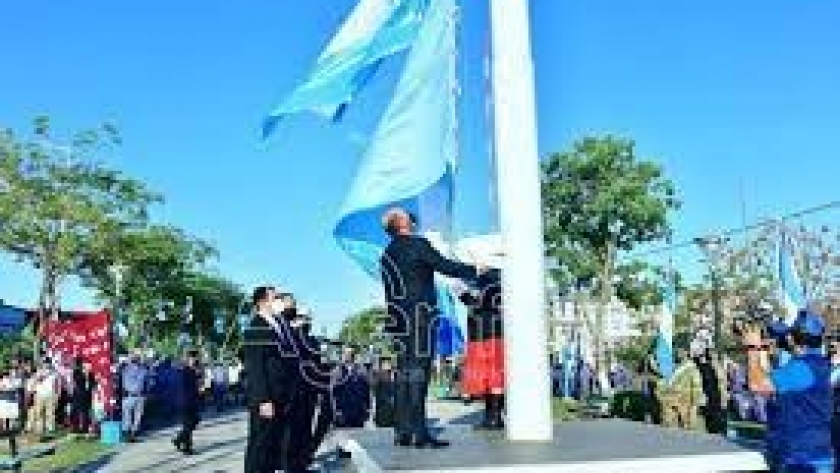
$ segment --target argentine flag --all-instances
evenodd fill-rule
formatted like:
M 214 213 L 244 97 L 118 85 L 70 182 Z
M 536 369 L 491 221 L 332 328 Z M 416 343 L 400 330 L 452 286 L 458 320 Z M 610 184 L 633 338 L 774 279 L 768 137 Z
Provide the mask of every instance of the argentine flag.
M 807 302 L 806 293 L 796 268 L 795 263 L 795 249 L 794 244 L 790 237 L 784 231 L 780 235 L 777 250 L 778 273 L 777 277 L 779 285 L 779 296 L 783 310 L 785 324 L 791 327 L 796 318 L 799 310 L 806 308 Z
M 380 62 L 391 55 L 408 49 L 416 38 L 429 0 L 361 0 L 318 59 L 308 78 L 265 118 L 263 125 L 263 140 L 269 136 L 282 118 L 288 115 L 305 111 L 311 111 L 330 118 L 337 119 L 345 107 L 375 72 Z
M 381 277 L 379 260 L 389 240 L 381 226 L 381 217 L 387 209 L 396 206 L 402 207 L 417 216 L 417 230 L 422 233 L 438 232 L 443 240 L 447 240 L 450 230 L 453 175 L 458 148 L 457 136 L 456 13 L 455 0 L 432 0 L 392 99 L 371 140 L 340 212 L 334 233 L 338 245 L 372 277 L 377 279 Z M 457 324 L 457 304 L 448 288 L 438 283 L 441 326 L 438 331 L 438 349 L 440 354 L 461 350 L 463 339 Z
M 458 146 L 455 134 L 457 119 L 454 86 L 455 56 L 454 0 L 434 0 L 391 101 L 372 138 L 370 147 L 366 150 L 339 215 L 334 234 L 339 246 L 369 274 L 378 279 L 380 275 L 379 259 L 389 239 L 381 226 L 381 217 L 388 208 L 400 206 L 417 216 L 419 232 L 446 231 L 451 210 L 452 182 Z
M 655 347 L 655 356 L 658 368 L 661 375 L 665 380 L 670 379 L 674 371 L 673 332 L 674 322 L 674 318 L 677 308 L 677 293 L 675 285 L 671 280 L 665 290 Z

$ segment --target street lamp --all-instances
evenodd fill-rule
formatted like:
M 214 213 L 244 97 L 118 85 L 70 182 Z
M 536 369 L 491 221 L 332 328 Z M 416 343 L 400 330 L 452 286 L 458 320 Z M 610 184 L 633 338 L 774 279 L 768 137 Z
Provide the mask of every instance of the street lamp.
M 108 410 L 108 420 L 113 421 L 117 417 L 116 408 L 116 391 L 115 387 L 119 385 L 118 372 L 116 368 L 117 338 L 116 334 L 117 326 L 117 319 L 120 309 L 120 301 L 122 289 L 122 285 L 125 272 L 128 269 L 124 265 L 117 263 L 109 267 L 108 270 L 113 279 L 115 287 L 115 294 L 112 303 L 112 311 L 110 323 L 110 341 L 112 377 L 112 395 L 110 399 L 110 405 Z
M 712 287 L 712 298 L 714 327 L 713 342 L 716 349 L 721 351 L 722 347 L 722 319 L 721 294 L 720 261 L 723 255 L 724 246 L 729 240 L 718 236 L 708 236 L 694 239 L 694 243 L 703 251 L 708 264 Z

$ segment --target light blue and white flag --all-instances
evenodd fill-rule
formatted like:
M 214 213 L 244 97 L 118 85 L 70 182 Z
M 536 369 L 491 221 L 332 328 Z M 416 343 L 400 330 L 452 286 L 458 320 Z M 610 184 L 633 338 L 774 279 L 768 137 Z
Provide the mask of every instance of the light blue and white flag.
M 345 107 L 375 72 L 381 61 L 394 54 L 409 48 L 417 36 L 429 0 L 361 0 L 319 57 L 307 80 L 296 89 L 277 107 L 268 115 L 263 124 L 263 139 L 267 138 L 282 118 L 288 115 L 305 111 L 311 111 L 330 118 L 337 119 Z
M 225 334 L 225 314 L 221 311 L 215 311 L 214 318 L 214 327 L 216 334 L 221 336 Z
M 456 354 L 462 353 L 464 349 L 464 339 L 463 332 L 459 326 L 458 321 L 459 310 L 464 307 L 460 302 L 456 300 L 448 286 L 442 283 L 437 283 L 437 302 L 441 315 L 437 318 L 438 323 L 437 327 L 435 353 L 440 356 L 450 356 Z
M 674 361 L 673 338 L 674 317 L 677 309 L 677 293 L 674 281 L 669 281 L 663 296 L 662 312 L 659 320 L 659 324 L 655 348 L 655 355 L 658 368 L 661 375 L 665 380 L 670 379 L 674 371 Z
M 449 239 L 453 177 L 458 148 L 457 135 L 456 8 L 455 0 L 432 0 L 393 97 L 371 140 L 343 205 L 334 235 L 340 247 L 372 277 L 380 279 L 380 257 L 389 240 L 381 225 L 381 217 L 388 208 L 400 206 L 417 216 L 417 229 L 422 233 L 433 231 L 440 232 L 445 240 Z M 449 293 L 440 297 L 443 311 L 440 315 L 443 329 L 439 330 L 439 349 L 445 345 L 456 346 L 449 341 L 464 340 L 457 323 L 457 315 L 446 302 L 454 300 L 448 288 L 439 285 L 439 290 Z
M 778 272 L 777 276 L 779 285 L 779 296 L 783 311 L 785 324 L 791 327 L 796 318 L 799 310 L 806 308 L 807 302 L 806 292 L 797 271 L 795 263 L 795 250 L 794 243 L 786 233 L 782 232 L 780 235 L 777 247 L 777 254 Z
M 580 348 L 580 338 L 579 335 L 575 337 L 574 342 L 570 341 L 566 343 L 563 349 L 562 380 L 562 388 L 563 396 L 569 398 L 573 397 L 574 375 L 577 363 L 576 352 L 579 356 Z M 575 348 L 571 347 L 574 343 Z
M 412 50 L 392 100 L 377 128 L 362 161 L 340 212 L 334 235 L 339 245 L 372 277 L 380 278 L 379 259 L 389 240 L 381 225 L 381 217 L 388 208 L 401 206 L 418 217 L 418 227 L 421 232 L 446 226 L 450 213 L 454 164 L 458 149 L 455 130 L 457 124 L 455 88 L 455 57 L 454 0 L 434 0 L 416 43 Z

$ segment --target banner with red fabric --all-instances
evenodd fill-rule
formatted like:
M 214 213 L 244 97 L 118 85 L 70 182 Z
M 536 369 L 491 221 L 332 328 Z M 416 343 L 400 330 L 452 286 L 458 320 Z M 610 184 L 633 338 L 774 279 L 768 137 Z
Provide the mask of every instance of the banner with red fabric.
M 50 355 L 59 365 L 70 366 L 79 358 L 90 364 L 96 380 L 98 393 L 102 398 L 106 412 L 111 414 L 111 409 L 114 391 L 113 386 L 111 350 L 112 339 L 111 335 L 110 314 L 105 310 L 97 312 L 62 312 L 60 320 L 48 320 L 44 328 L 43 335 L 47 343 Z

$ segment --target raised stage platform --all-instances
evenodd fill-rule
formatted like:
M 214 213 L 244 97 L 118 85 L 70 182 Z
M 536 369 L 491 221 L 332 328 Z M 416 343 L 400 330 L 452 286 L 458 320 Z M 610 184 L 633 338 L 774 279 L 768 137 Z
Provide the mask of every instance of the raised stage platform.
M 620 420 L 609 419 L 567 422 L 556 424 L 553 442 L 549 444 L 518 444 L 507 442 L 503 433 L 477 433 L 466 425 L 449 425 L 440 436 L 452 442 L 451 448 L 439 450 L 422 450 L 394 447 L 391 429 L 360 430 L 347 433 L 343 443 L 353 454 L 353 465 L 358 472 L 367 473 L 386 471 L 445 472 L 523 471 L 532 472 L 622 472 L 675 472 L 679 473 L 721 471 L 764 471 L 766 467 L 761 454 L 757 449 L 730 441 L 723 437 L 663 428 L 651 425 Z

